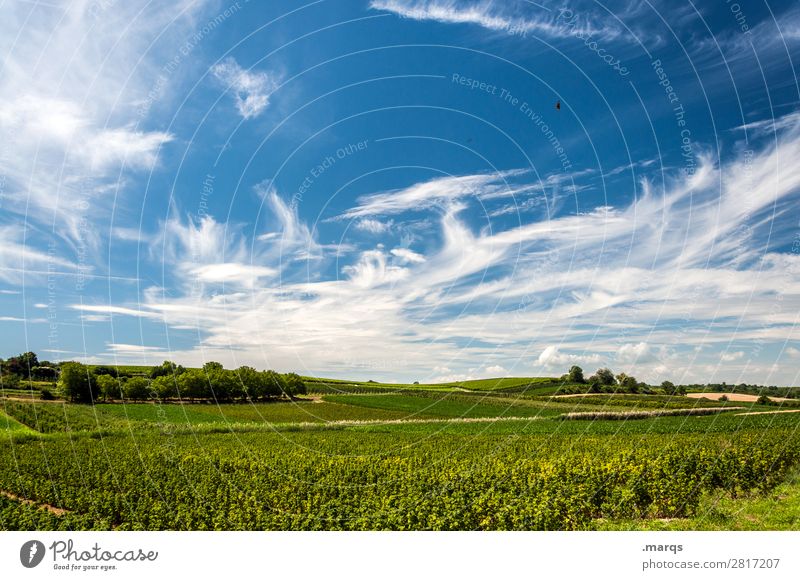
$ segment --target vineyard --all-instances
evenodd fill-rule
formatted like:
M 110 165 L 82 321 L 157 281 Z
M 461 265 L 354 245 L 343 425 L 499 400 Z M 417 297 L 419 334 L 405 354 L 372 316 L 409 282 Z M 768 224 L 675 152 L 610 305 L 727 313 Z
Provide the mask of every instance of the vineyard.
M 772 408 L 756 404 L 727 404 L 676 397 L 603 395 L 585 397 L 507 396 L 492 391 L 485 394 L 393 391 L 326 395 L 286 402 L 243 404 L 77 404 L 5 400 L 0 408 L 0 529 L 230 530 L 581 530 L 613 527 L 614 522 L 690 521 L 700 515 L 704 499 L 713 493 L 735 502 L 768 495 L 800 466 L 800 416 L 793 413 L 762 414 Z

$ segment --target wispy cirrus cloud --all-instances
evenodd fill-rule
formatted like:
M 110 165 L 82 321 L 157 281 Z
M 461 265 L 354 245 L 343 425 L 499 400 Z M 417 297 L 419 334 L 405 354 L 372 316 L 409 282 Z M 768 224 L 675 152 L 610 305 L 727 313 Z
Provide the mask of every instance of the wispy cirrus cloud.
M 159 77 L 161 66 L 177 51 L 171 41 L 184 40 L 197 15 L 211 3 L 183 0 L 168 7 L 137 0 L 132 2 L 108 4 L 88 2 L 14 3 L 6 6 L 0 24 L 0 48 L 4 54 L 0 83 L 0 141 L 6 145 L 0 158 L 0 173 L 6 178 L 2 222 L 30 221 L 41 228 L 30 231 L 25 244 L 41 248 L 47 240 L 41 234 L 47 227 L 60 242 L 50 261 L 66 263 L 79 254 L 94 260 L 102 237 L 97 222 L 109 218 L 112 202 L 123 203 L 132 174 L 156 167 L 160 149 L 175 138 L 171 132 L 151 126 L 149 117 L 136 106 L 152 94 L 154 79 Z M 158 90 L 160 98 L 169 99 L 169 82 Z M 39 258 L 31 248 L 28 263 Z M 180 75 L 176 71 L 169 80 L 178 82 Z
M 246 120 L 259 116 L 269 105 L 271 94 L 276 90 L 278 83 L 273 75 L 263 72 L 247 70 L 241 67 L 232 56 L 211 67 L 211 72 L 225 87 L 233 93 L 237 109 L 241 117 Z
M 465 198 L 489 198 L 512 197 L 516 194 L 532 191 L 531 184 L 513 185 L 508 181 L 527 172 L 523 170 L 511 170 L 496 173 L 456 176 L 444 176 L 417 183 L 403 189 L 381 192 L 362 197 L 358 205 L 342 213 L 337 219 L 353 219 L 360 218 L 357 226 L 366 220 L 369 226 L 375 226 L 380 222 L 374 221 L 374 216 L 383 216 L 394 215 L 411 210 L 425 210 L 437 207 L 444 208 Z
M 765 345 L 781 345 L 796 339 L 796 313 L 800 308 L 800 256 L 766 249 L 767 231 L 780 232 L 780 220 L 772 221 L 772 211 L 800 193 L 800 169 L 787 161 L 800 157 L 800 129 L 787 126 L 776 140 L 766 140 L 744 163 L 740 155 L 719 164 L 703 158 L 695 174 L 673 173 L 662 188 L 645 179 L 633 203 L 616 207 L 598 207 L 509 227 L 476 229 L 468 221 L 467 204 L 481 205 L 480 192 L 498 193 L 508 187 L 495 174 L 437 178 L 397 191 L 366 196 L 344 213 L 360 220 L 390 212 L 400 226 L 408 208 L 429 212 L 438 219 L 436 242 L 396 245 L 390 238 L 347 256 L 333 275 L 314 262 L 305 262 L 305 279 L 264 276 L 223 294 L 209 291 L 166 295 L 155 287 L 145 292 L 140 306 L 123 306 L 131 316 L 159 317 L 170 327 L 197 330 L 203 337 L 200 346 L 172 353 L 181 360 L 200 362 L 204 356 L 232 362 L 240 358 L 286 369 L 369 375 L 371 369 L 388 369 L 399 378 L 422 380 L 445 376 L 486 376 L 486 369 L 500 366 L 510 374 L 551 373 L 575 364 L 636 371 L 637 378 L 653 381 L 740 380 L 739 372 L 760 373 L 759 381 L 781 382 L 767 361 L 756 362 Z M 271 189 L 283 225 L 262 240 L 263 247 L 248 245 L 243 231 L 210 224 L 193 226 L 208 239 L 176 244 L 165 256 L 170 269 L 189 263 L 192 252 L 210 264 L 233 263 L 281 269 L 283 262 L 270 262 L 285 229 L 288 239 L 304 240 L 308 230 Z M 197 234 L 168 229 L 166 234 L 191 237 Z M 533 185 L 522 181 L 511 187 L 514 191 Z M 438 200 L 420 209 L 421 199 Z
M 421 21 L 432 21 L 449 24 L 473 24 L 492 31 L 518 35 L 537 34 L 551 38 L 564 38 L 573 37 L 576 33 L 587 36 L 591 35 L 597 38 L 614 39 L 621 35 L 620 28 L 598 14 L 592 13 L 592 18 L 583 15 L 579 16 L 568 10 L 570 24 L 564 19 L 562 10 L 528 2 L 502 2 L 463 0 L 371 0 L 370 8 L 391 12 L 401 17 Z

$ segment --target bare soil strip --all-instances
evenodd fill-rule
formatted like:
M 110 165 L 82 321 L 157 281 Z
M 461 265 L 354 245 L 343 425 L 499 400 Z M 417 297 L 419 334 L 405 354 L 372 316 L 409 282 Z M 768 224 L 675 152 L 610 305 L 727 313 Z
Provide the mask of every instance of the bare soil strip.
M 490 423 L 504 421 L 529 421 L 542 419 L 542 417 L 512 417 L 490 417 L 468 418 L 461 417 L 451 418 L 415 419 L 361 420 L 342 420 L 323 423 L 313 423 L 299 424 L 302 425 L 317 426 L 322 425 L 345 426 L 377 425 L 410 424 L 447 423 Z
M 725 395 L 729 401 L 742 402 L 756 402 L 760 396 L 755 395 L 740 393 L 695 392 L 693 393 L 686 393 L 686 397 L 695 399 L 704 398 L 711 400 L 718 400 Z M 790 401 L 790 399 L 779 397 L 768 397 L 773 401 Z
M 0 400 L 21 401 L 19 402 L 34 403 L 59 404 L 64 404 L 66 401 L 59 399 L 49 400 L 45 400 L 38 398 L 32 397 L 28 397 L 16 395 L 0 396 Z
M 0 495 L 12 500 L 28 505 L 43 509 L 57 516 L 62 516 L 70 512 L 68 510 L 64 509 L 44 503 L 39 503 L 22 497 L 4 490 L 0 490 Z
M 600 397 L 607 396 L 605 397 L 634 396 L 642 396 L 642 395 L 627 393 L 578 393 L 576 394 L 572 394 L 552 395 L 551 398 L 567 398 L 590 397 Z
M 764 415 L 768 414 L 791 413 L 795 413 L 800 412 L 800 409 L 794 409 L 790 410 L 782 410 L 768 411 L 764 411 L 745 413 L 737 413 L 736 416 L 747 415 Z

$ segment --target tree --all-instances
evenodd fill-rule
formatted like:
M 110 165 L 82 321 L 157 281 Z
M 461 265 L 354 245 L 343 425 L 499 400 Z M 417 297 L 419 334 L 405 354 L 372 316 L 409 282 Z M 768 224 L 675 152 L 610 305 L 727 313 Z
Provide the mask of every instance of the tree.
M 227 401 L 237 397 L 242 391 L 241 384 L 234 371 L 221 369 L 211 371 L 208 375 L 208 382 L 210 386 L 211 394 L 217 401 Z
M 259 383 L 256 398 L 262 399 L 272 397 L 280 397 L 285 393 L 287 388 L 285 380 L 283 376 L 271 370 L 267 370 L 259 373 Z
M 32 368 L 31 375 L 32 380 L 55 382 L 58 377 L 58 373 L 57 369 L 52 367 L 52 366 L 40 364 L 40 366 Z
M 202 370 L 207 374 L 217 371 L 225 370 L 222 364 L 218 362 L 213 361 L 209 361 L 203 365 Z
M 155 366 L 150 370 L 149 376 L 152 380 L 162 376 L 170 376 L 182 374 L 186 369 L 182 366 L 171 361 L 165 360 L 161 365 Z
M 178 397 L 177 377 L 170 375 L 162 375 L 151 381 L 150 388 L 152 394 L 160 399 L 169 399 Z
M 117 400 L 121 398 L 122 392 L 119 379 L 109 374 L 102 374 L 95 377 L 99 392 L 104 400 Z
M 61 365 L 61 373 L 59 382 L 59 386 L 65 398 L 73 402 L 92 402 L 97 399 L 98 395 L 97 385 L 92 374 L 87 366 L 77 362 L 66 362 Z
M 574 364 L 569 370 L 568 375 L 568 381 L 575 383 L 585 383 L 585 380 L 582 368 Z
M 607 386 L 616 384 L 613 372 L 607 368 L 600 368 L 594 375 L 602 385 L 607 385 Z
M 16 357 L 11 357 L 2 362 L 2 366 L 3 374 L 7 375 L 11 374 L 19 376 L 24 376 L 25 372 L 24 368 L 18 356 Z
M 620 386 L 627 391 L 631 393 L 637 393 L 639 390 L 638 382 L 633 376 L 629 376 L 624 373 L 620 373 L 617 377 Z
M 295 373 L 288 373 L 285 377 L 285 391 L 288 396 L 292 398 L 299 394 L 305 394 L 307 391 L 305 383 L 300 376 Z
M 259 398 L 261 378 L 260 373 L 253 368 L 248 366 L 243 366 L 235 371 L 240 387 L 241 397 L 244 399 L 255 399 Z
M 13 389 L 19 386 L 20 379 L 19 375 L 15 374 L 11 374 L 7 372 L 3 372 L 0 376 L 0 386 L 4 389 Z
M 661 383 L 661 387 L 666 395 L 675 395 L 676 393 L 676 388 L 674 384 L 672 382 L 668 381 L 664 381 Z
M 143 377 L 131 377 L 122 385 L 122 391 L 126 399 L 136 400 L 140 401 L 149 399 L 150 394 L 149 381 Z
M 210 397 L 210 390 L 207 376 L 205 372 L 196 369 L 192 369 L 185 372 L 178 377 L 178 388 L 180 396 L 191 399 L 202 398 L 206 398 Z
M 758 404 L 767 405 L 771 405 L 772 403 L 771 399 L 768 396 L 764 395 L 760 395 L 757 401 Z
M 116 367 L 102 366 L 96 366 L 93 370 L 94 375 L 99 377 L 99 376 L 103 375 L 118 376 L 118 371 Z

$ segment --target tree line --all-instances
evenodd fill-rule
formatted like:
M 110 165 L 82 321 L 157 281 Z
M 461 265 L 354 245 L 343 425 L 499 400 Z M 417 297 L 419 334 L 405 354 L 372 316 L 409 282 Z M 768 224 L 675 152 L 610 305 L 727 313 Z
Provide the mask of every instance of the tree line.
M 622 372 L 615 375 L 613 371 L 608 368 L 600 368 L 592 376 L 585 378 L 583 369 L 579 366 L 575 365 L 569 369 L 568 373 L 561 377 L 562 381 L 574 384 L 588 385 L 588 393 L 620 393 L 643 394 L 656 394 L 658 388 L 666 395 L 686 395 L 687 388 L 681 385 L 677 386 L 669 381 L 663 381 L 659 388 L 637 380 L 635 377 Z M 562 389 L 565 393 L 569 388 Z
M 113 372 L 107 372 L 109 367 L 92 368 L 77 362 L 61 363 L 59 386 L 62 395 L 72 402 L 85 402 L 130 400 L 134 401 L 179 399 L 192 401 L 199 400 L 212 400 L 222 402 L 247 401 L 263 401 L 272 399 L 291 398 L 306 393 L 306 387 L 301 377 L 295 373 L 281 374 L 271 370 L 258 371 L 252 367 L 244 366 L 234 369 L 226 369 L 219 362 L 208 362 L 199 369 L 187 369 L 170 361 L 165 361 L 160 365 L 152 368 L 148 376 L 125 377 Z
M 58 364 L 47 361 L 39 361 L 37 354 L 33 352 L 27 352 L 9 358 L 4 360 L 0 358 L 0 378 L 5 388 L 13 388 L 17 386 L 21 380 L 28 380 L 50 382 L 55 382 L 58 376 Z

